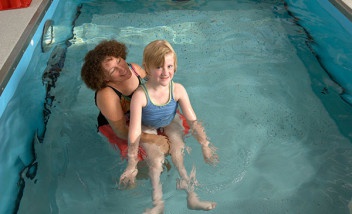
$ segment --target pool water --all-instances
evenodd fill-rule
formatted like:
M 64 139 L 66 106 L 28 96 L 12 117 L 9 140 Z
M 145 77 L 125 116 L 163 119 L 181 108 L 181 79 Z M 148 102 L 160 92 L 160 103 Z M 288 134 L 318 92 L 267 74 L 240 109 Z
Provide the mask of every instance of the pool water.
M 86 88 L 80 77 L 80 71 L 85 54 L 103 39 L 115 39 L 125 43 L 129 49 L 127 61 L 141 64 L 143 47 L 151 41 L 158 39 L 167 39 L 173 46 L 178 56 L 178 69 L 174 80 L 183 84 L 186 88 L 198 117 L 204 124 L 211 141 L 218 147 L 219 163 L 215 168 L 205 164 L 198 144 L 192 137 L 185 140 L 192 149 L 191 155 L 185 155 L 185 163 L 189 172 L 195 165 L 199 184 L 196 190 L 201 199 L 214 201 L 219 204 L 211 213 L 350 213 L 348 206 L 352 197 L 352 127 L 348 124 L 352 117 L 352 107 L 339 97 L 342 88 L 332 81 L 307 44 L 307 36 L 303 28 L 295 24 L 294 19 L 289 16 L 282 1 L 273 0 L 261 1 L 242 0 L 234 1 L 197 1 L 85 1 L 81 4 L 80 12 L 73 29 L 73 36 L 68 43 L 63 70 L 50 92 L 55 98 L 51 107 L 43 142 L 37 141 L 33 144 L 38 165 L 36 176 L 32 179 L 24 176 L 25 186 L 18 213 L 142 213 L 144 209 L 151 206 L 151 186 L 148 179 L 139 179 L 137 188 L 126 191 L 119 190 L 116 184 L 127 163 L 122 161 L 119 155 L 96 130 L 96 119 L 98 111 L 94 103 L 94 92 Z M 177 172 L 174 167 L 169 171 L 164 171 L 161 176 L 165 205 L 165 213 L 197 213 L 187 209 L 185 192 L 176 190 Z M 56 42 L 60 41 L 60 29 L 67 32 L 67 27 L 60 27 L 60 20 L 56 24 L 57 35 Z

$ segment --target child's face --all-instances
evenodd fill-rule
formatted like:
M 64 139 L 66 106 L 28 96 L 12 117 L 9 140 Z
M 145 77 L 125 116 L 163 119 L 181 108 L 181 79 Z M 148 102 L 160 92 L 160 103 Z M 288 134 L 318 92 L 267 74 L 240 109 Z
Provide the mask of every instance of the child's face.
M 150 73 L 149 80 L 164 86 L 169 85 L 169 84 L 172 79 L 174 75 L 175 69 L 174 62 L 175 64 L 173 52 L 169 54 L 165 55 L 165 57 L 164 64 L 158 67 L 152 67 Z

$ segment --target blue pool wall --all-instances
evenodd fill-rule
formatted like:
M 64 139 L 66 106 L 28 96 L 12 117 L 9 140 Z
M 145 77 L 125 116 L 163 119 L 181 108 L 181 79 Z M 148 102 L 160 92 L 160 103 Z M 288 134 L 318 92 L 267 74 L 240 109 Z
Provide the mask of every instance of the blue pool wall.
M 75 13 L 75 7 L 71 7 L 72 11 L 67 10 L 61 10 L 65 1 L 54 0 L 51 5 L 39 26 L 14 73 L 0 98 L 0 124 L 2 131 L 0 137 L 0 213 L 14 213 L 21 193 L 20 174 L 32 163 L 35 158 L 33 151 L 33 140 L 36 132 L 40 134 L 43 130 L 43 106 L 45 95 L 45 88 L 42 83 L 41 76 L 44 70 L 39 71 L 33 70 L 27 72 L 39 72 L 39 74 L 30 74 L 26 73 L 29 64 L 35 62 L 39 64 L 46 64 L 49 58 L 49 54 L 43 54 L 37 46 L 40 41 L 43 27 L 45 20 L 52 18 L 56 9 L 66 12 L 66 15 L 71 16 Z M 346 44 L 351 45 L 350 39 L 352 34 L 352 23 L 337 10 L 328 0 L 306 1 L 301 5 L 302 1 L 292 0 L 285 0 L 291 13 L 299 18 L 299 24 L 308 29 L 310 33 L 318 45 L 312 44 L 312 48 L 320 55 L 322 65 L 329 71 L 332 78 L 336 80 L 345 90 L 341 95 L 342 98 L 352 103 L 351 95 L 352 91 L 351 85 L 352 81 L 351 62 L 347 59 L 351 59 L 351 53 L 347 53 L 347 58 L 342 60 L 337 58 L 339 54 L 335 52 L 342 48 L 346 49 Z M 341 38 L 336 38 L 332 44 L 329 40 L 330 36 L 324 35 L 325 29 L 321 30 L 321 25 L 310 21 L 308 18 L 313 16 L 322 19 L 323 25 L 343 33 Z M 25 86 L 21 83 L 31 81 L 32 87 Z M 18 105 L 18 103 L 26 103 L 26 105 Z M 352 47 L 347 49 L 352 51 Z M 23 100 L 23 102 L 18 102 L 18 100 Z
M 345 16 L 331 3 L 327 0 L 308 1 L 294 0 L 285 0 L 288 6 L 288 10 L 296 17 L 298 18 L 298 24 L 308 30 L 313 39 L 311 46 L 314 52 L 319 54 L 318 58 L 322 66 L 326 70 L 333 80 L 339 84 L 343 89 L 340 94 L 342 99 L 352 105 L 352 36 L 352 22 Z M 328 34 L 325 32 L 331 32 Z
M 25 186 L 21 184 L 20 174 L 34 162 L 35 156 L 33 149 L 33 141 L 36 134 L 42 135 L 44 131 L 43 114 L 43 107 L 46 93 L 46 89 L 42 82 L 42 78 L 43 70 L 28 70 L 29 66 L 37 68 L 41 68 L 46 66 L 50 53 L 42 54 L 40 43 L 45 21 L 52 18 L 59 4 L 59 0 L 53 0 L 38 26 L 36 31 L 26 49 L 24 50 L 23 55 L 0 97 L 0 127 L 1 125 L 0 144 L 0 214 L 16 213 L 16 207 L 19 202 L 22 189 Z

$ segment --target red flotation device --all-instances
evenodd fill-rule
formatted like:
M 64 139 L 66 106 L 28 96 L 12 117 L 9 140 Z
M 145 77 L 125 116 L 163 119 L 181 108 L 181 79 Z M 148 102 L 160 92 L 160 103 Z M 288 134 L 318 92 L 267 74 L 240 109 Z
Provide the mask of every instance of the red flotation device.
M 4 10 L 13 9 L 29 7 L 32 1 L 33 0 L 0 0 L 0 10 Z
M 119 138 L 115 133 L 112 128 L 109 124 L 98 127 L 99 128 L 99 132 L 103 134 L 109 141 L 111 145 L 115 148 L 120 150 L 121 158 L 122 159 L 127 159 L 128 151 L 128 141 L 124 139 Z M 179 117 L 177 118 L 183 128 L 183 133 L 185 136 L 189 134 L 190 130 L 190 128 L 187 122 L 185 117 L 179 112 L 181 111 L 177 111 L 177 113 L 175 117 Z M 142 147 L 140 145 L 138 152 L 138 157 L 139 161 L 144 160 L 145 156 L 146 158 L 146 153 Z M 159 130 L 157 135 L 163 135 L 167 136 L 164 133 Z

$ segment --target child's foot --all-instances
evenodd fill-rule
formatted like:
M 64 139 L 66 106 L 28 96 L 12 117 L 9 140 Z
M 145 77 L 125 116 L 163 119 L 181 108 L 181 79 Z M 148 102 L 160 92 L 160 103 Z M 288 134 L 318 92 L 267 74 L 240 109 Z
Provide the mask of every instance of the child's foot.
M 196 194 L 194 192 L 190 192 L 188 195 L 187 201 L 187 205 L 189 209 L 194 210 L 203 210 L 208 211 L 214 209 L 216 207 L 216 203 L 215 202 L 205 201 L 200 201 Z
M 154 202 L 154 206 L 155 207 L 146 209 L 144 213 L 142 214 L 163 214 L 164 212 L 164 202 L 162 201 L 157 201 L 159 202 Z

